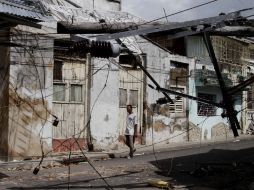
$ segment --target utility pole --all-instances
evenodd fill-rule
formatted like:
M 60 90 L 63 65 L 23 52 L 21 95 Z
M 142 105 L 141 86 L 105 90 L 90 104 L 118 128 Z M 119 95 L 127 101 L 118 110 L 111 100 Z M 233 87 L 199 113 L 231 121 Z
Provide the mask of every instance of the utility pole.
M 227 117 L 229 118 L 230 125 L 232 130 L 235 137 L 239 136 L 238 133 L 237 129 L 241 128 L 237 119 L 235 111 L 233 105 L 232 96 L 227 93 L 227 89 L 220 70 L 219 67 L 215 54 L 213 47 L 211 42 L 210 35 L 205 32 L 203 34 L 203 38 L 205 43 L 210 57 L 216 73 L 220 87 L 222 93 L 223 99 L 223 103 L 225 104 L 225 108 L 227 113 Z
M 90 127 L 91 119 L 91 93 L 92 83 L 91 85 L 92 79 L 92 61 L 90 53 L 87 53 L 86 60 L 87 58 L 87 62 L 88 76 L 91 76 L 88 78 L 87 85 L 87 106 L 86 104 L 85 108 L 87 119 L 85 119 L 85 124 L 84 124 L 86 127 L 86 136 L 88 149 L 89 151 L 93 151 L 94 147 L 93 146 L 91 130 L 91 125 Z

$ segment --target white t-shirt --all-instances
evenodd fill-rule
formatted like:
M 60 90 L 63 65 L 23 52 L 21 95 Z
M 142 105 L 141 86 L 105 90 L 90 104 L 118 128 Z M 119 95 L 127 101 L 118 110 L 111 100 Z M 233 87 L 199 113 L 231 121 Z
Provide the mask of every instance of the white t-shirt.
M 134 135 L 134 127 L 137 123 L 136 121 L 136 117 L 134 113 L 130 113 L 132 114 L 127 114 L 126 125 L 125 135 Z

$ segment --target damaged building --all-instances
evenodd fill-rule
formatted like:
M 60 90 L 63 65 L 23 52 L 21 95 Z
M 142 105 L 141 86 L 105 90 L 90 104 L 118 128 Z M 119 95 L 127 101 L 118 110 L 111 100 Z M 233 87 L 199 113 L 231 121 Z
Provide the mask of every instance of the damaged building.
M 189 95 L 207 99 L 216 102 L 220 102 L 223 100 L 218 80 L 205 45 L 202 36 L 194 36 L 175 39 L 169 39 L 164 36 L 159 37 L 151 37 L 153 40 L 174 53 L 196 59 L 188 77 L 189 85 Z M 214 49 L 226 87 L 229 89 L 249 78 L 253 75 L 253 40 L 250 38 L 242 38 L 219 36 L 213 36 L 212 41 Z M 205 104 L 191 100 L 189 102 L 189 124 L 190 130 L 189 134 L 191 139 L 195 140 L 202 139 L 221 139 L 233 135 L 230 129 L 229 123 L 226 117 L 222 117 L 224 110 L 213 105 Z M 251 116 L 253 112 L 252 108 L 253 102 L 253 85 L 251 84 L 241 91 L 240 91 L 233 95 L 234 108 L 237 112 L 237 117 L 240 122 L 241 129 L 238 131 L 245 134 L 252 121 Z M 207 119 L 203 124 L 202 121 L 207 117 Z
M 165 96 L 156 90 L 154 83 L 143 71 L 138 64 L 142 65 L 157 82 L 160 87 L 216 101 L 221 101 L 220 89 L 203 43 L 199 36 L 181 38 L 177 40 L 168 40 L 163 37 L 157 37 L 133 36 L 96 44 L 95 39 L 101 33 L 144 22 L 143 20 L 128 13 L 121 12 L 121 0 L 84 1 L 72 0 L 45 0 L 31 4 L 26 0 L 19 1 L 5 0 L 0 4 L 9 8 L 0 11 L 6 15 L 0 17 L 4 25 L 11 19 L 16 23 L 6 26 L 6 30 L 2 30 L 1 47 L 2 60 L 0 69 L 2 82 L 1 89 L 1 95 L 0 128 L 1 132 L 0 155 L 2 160 L 11 160 L 62 152 L 85 150 L 103 150 L 122 149 L 126 115 L 126 105 L 131 104 L 137 117 L 140 135 L 135 142 L 141 144 L 180 142 L 207 139 L 216 139 L 230 134 L 227 120 L 221 117 L 222 109 L 209 105 L 200 103 L 175 95 L 168 95 L 174 102 L 163 104 L 159 101 Z M 253 50 L 252 41 L 225 37 L 215 37 L 213 41 L 226 80 L 231 87 L 252 74 Z M 253 88 L 251 87 L 236 95 L 235 102 L 235 109 L 239 112 L 238 117 L 241 122 L 242 131 L 245 132 L 251 117 L 252 105 Z M 94 27 L 94 33 L 90 30 L 85 34 L 59 34 L 59 25 L 62 21 L 69 26 L 81 23 Z M 70 47 L 81 41 L 85 47 L 88 41 L 95 44 L 95 52 L 88 53 L 82 49 L 75 51 L 70 51 Z M 114 46 L 131 51 L 133 55 L 124 52 L 120 54 L 120 49 L 114 49 L 120 56 L 111 57 L 107 55 L 107 49 Z M 208 117 L 207 123 L 201 123 L 204 117 Z M 23 18 L 20 22 L 11 17 Z M 245 106 L 249 108 L 241 111 Z
M 137 117 L 140 135 L 137 139 L 136 143 L 152 143 L 152 137 L 153 119 L 155 122 L 155 138 L 159 141 L 164 141 L 186 127 L 186 108 L 187 102 L 183 99 L 178 99 L 176 103 L 159 110 L 156 102 L 162 95 L 153 89 L 147 87 L 149 80 L 135 62 L 140 61 L 154 77 L 162 87 L 168 88 L 170 85 L 170 76 L 171 68 L 178 70 L 184 69 L 187 75 L 189 72 L 189 65 L 193 65 L 194 59 L 189 59 L 184 56 L 174 55 L 146 38 L 135 36 L 135 37 L 120 39 L 120 43 L 129 49 L 134 52 L 138 59 L 125 53 L 115 59 L 109 58 L 109 59 L 87 56 L 83 57 L 83 67 L 76 61 L 65 53 L 58 55 L 57 44 L 55 47 L 55 62 L 54 73 L 57 73 L 58 77 L 54 77 L 54 87 L 59 89 L 60 93 L 58 99 L 53 100 L 53 109 L 54 115 L 58 114 L 59 120 L 59 127 L 53 129 L 57 135 L 53 137 L 53 146 L 56 151 L 62 151 L 71 145 L 74 150 L 79 149 L 72 136 L 76 132 L 79 136 L 80 143 L 88 148 L 93 148 L 96 150 L 107 150 L 121 148 L 124 136 L 126 114 L 126 105 L 131 104 Z M 97 23 L 101 20 L 112 25 L 116 25 L 120 23 L 141 23 L 142 20 L 127 13 L 112 11 L 83 11 L 80 9 L 61 8 L 57 9 L 54 5 L 51 5 L 55 11 L 56 18 L 62 18 L 58 21 L 68 21 L 64 15 L 71 12 L 78 15 L 73 23 L 88 21 Z M 72 102 L 72 88 L 79 88 L 79 97 L 82 97 L 82 102 Z M 179 83 L 176 88 L 183 92 L 187 92 L 187 82 L 183 83 Z M 64 47 L 67 42 L 62 39 L 54 41 L 63 45 Z M 181 140 L 186 140 L 185 134 L 178 138 Z M 85 83 L 81 86 L 79 80 L 85 80 Z M 85 105 L 79 109 L 79 103 Z M 177 113 L 173 117 L 171 114 L 175 113 L 175 109 Z M 85 38 L 88 35 L 78 36 Z M 70 87 L 76 83 L 76 87 Z M 82 135 L 78 132 L 82 129 Z M 79 74 L 83 71 L 83 75 Z M 119 43 L 115 41 L 114 44 Z M 177 124 L 173 126 L 172 123 Z
M 36 155 L 41 154 L 42 150 L 49 150 L 53 144 L 49 138 L 52 130 L 51 114 L 52 110 L 52 98 L 50 94 L 52 90 L 53 75 L 53 38 L 48 37 L 40 28 L 39 22 L 51 18 L 43 12 L 40 6 L 32 5 L 27 2 L 22 2 L 16 3 L 9 1 L 1 1 L 1 59 L 2 57 L 0 73 L 1 72 L 1 110 L 0 125 L 1 135 L 0 152 L 1 160 L 12 160 L 26 157 L 28 155 Z M 37 35 L 39 31 L 43 35 Z

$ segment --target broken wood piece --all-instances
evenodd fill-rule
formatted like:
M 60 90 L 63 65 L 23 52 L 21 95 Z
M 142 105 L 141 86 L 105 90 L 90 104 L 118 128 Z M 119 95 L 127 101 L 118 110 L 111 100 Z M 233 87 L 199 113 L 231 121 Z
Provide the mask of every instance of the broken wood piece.
M 188 185 L 173 185 L 172 187 L 175 189 L 182 189 L 189 188 L 195 186 L 192 184 Z
M 66 165 L 79 163 L 80 162 L 86 162 L 87 160 L 87 158 L 85 157 L 74 157 L 72 158 L 67 158 L 63 159 L 62 164 Z
M 65 21 L 59 21 L 57 24 L 57 32 L 61 34 L 99 34 L 110 33 L 114 33 L 136 29 L 143 29 L 151 27 L 160 26 L 162 25 L 158 23 L 151 23 L 137 22 L 136 23 L 132 22 L 116 22 L 106 23 L 108 22 L 102 20 L 102 22 L 79 22 L 70 24 L 69 22 Z
M 148 184 L 152 186 L 164 189 L 164 188 L 167 189 L 169 188 L 169 182 L 164 181 L 159 179 L 154 179 L 152 180 L 148 180 Z

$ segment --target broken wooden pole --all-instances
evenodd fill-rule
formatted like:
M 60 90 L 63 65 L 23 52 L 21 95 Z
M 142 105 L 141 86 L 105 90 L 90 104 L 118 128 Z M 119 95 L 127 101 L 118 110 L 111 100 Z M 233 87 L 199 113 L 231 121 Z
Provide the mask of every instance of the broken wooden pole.
M 153 27 L 158 25 L 158 23 L 145 24 L 141 22 L 135 22 L 137 23 L 131 22 L 121 22 L 107 23 L 103 20 L 99 21 L 101 22 L 88 22 L 72 23 L 65 21 L 61 21 L 57 23 L 57 32 L 60 34 L 97 34 L 110 33 L 114 33 L 126 31 L 131 30 L 142 28 Z
M 210 58 L 215 70 L 218 80 L 222 94 L 223 98 L 223 101 L 225 105 L 225 108 L 227 112 L 227 116 L 228 116 L 231 127 L 232 130 L 235 137 L 239 136 L 238 133 L 237 129 L 240 128 L 239 122 L 238 122 L 233 105 L 232 96 L 227 93 L 227 89 L 221 73 L 215 54 L 210 37 L 210 35 L 205 32 L 203 34 L 204 41 L 206 45 Z
M 141 69 L 149 79 L 153 82 L 156 87 L 156 89 L 160 89 L 161 88 L 159 84 L 157 82 L 150 74 L 142 64 L 143 63 L 139 63 L 138 60 L 136 63 Z M 163 94 L 171 104 L 174 104 L 173 100 L 171 99 L 167 93 L 163 92 L 162 92 Z

